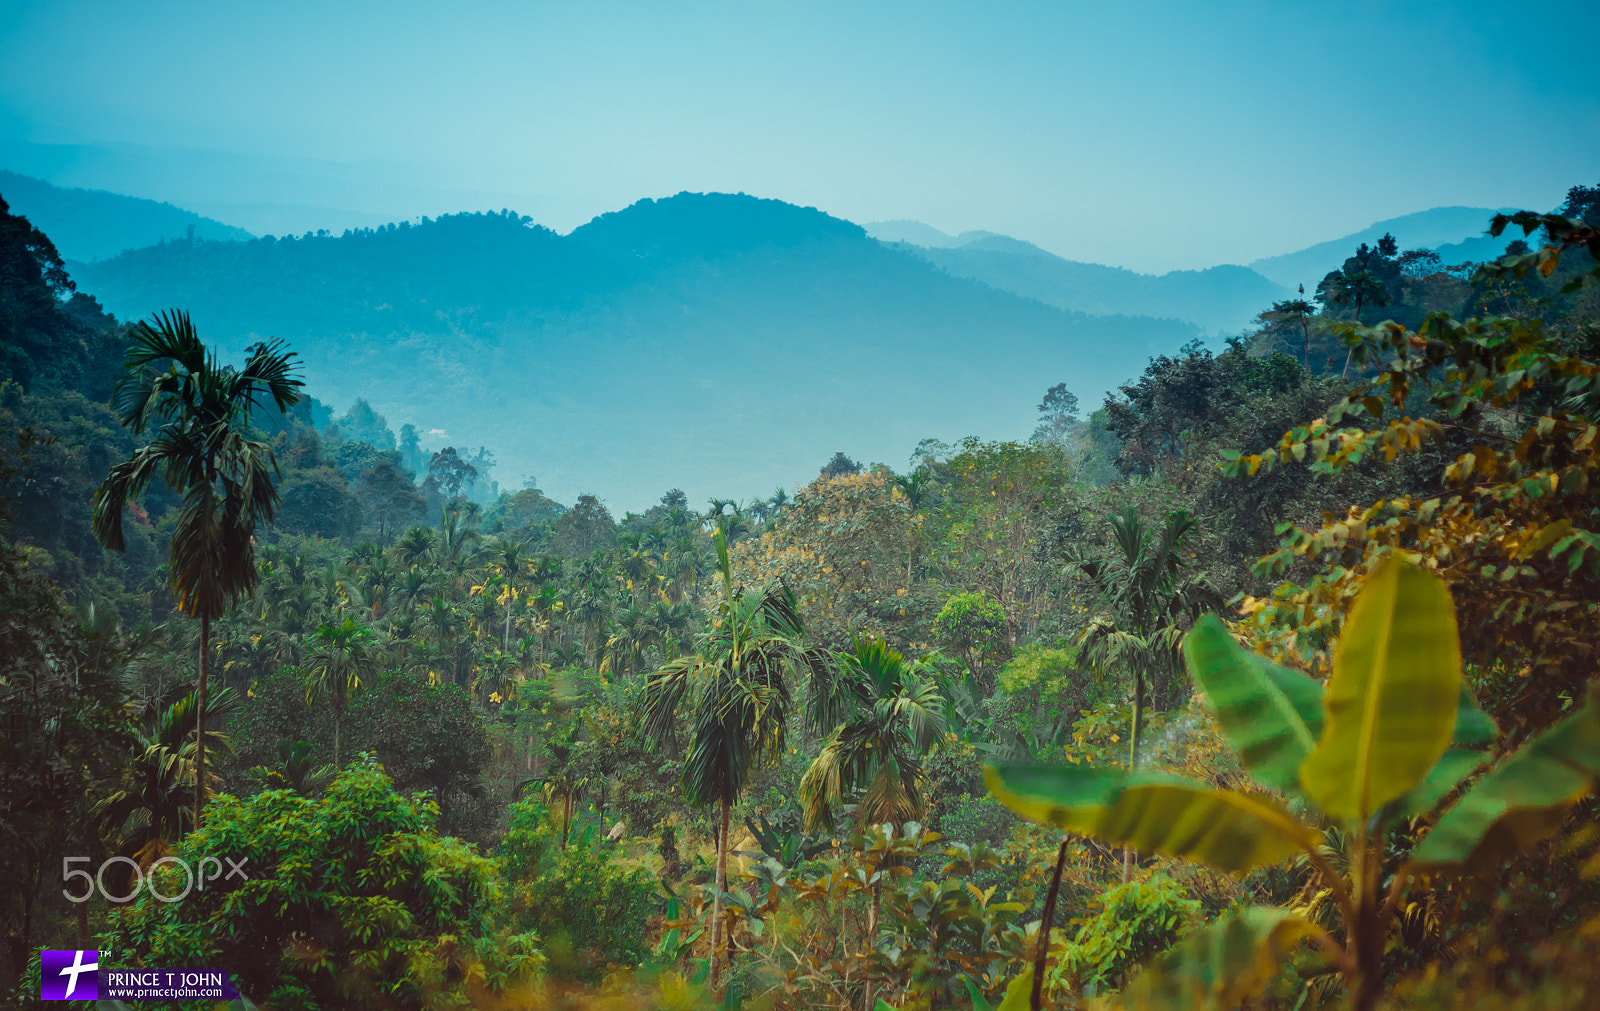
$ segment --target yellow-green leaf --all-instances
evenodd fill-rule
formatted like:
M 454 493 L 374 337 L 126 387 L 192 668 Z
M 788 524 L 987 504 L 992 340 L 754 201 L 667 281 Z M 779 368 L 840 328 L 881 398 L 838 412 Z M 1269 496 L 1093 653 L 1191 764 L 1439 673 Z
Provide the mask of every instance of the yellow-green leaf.
M 1084 832 L 1090 831 L 1101 813 L 1127 779 L 1125 770 L 1063 765 L 1056 766 L 1020 763 L 996 763 L 984 767 L 984 781 L 987 788 L 1005 807 L 1026 818 L 1066 829 Z
M 1498 866 L 1505 859 L 1558 830 L 1569 807 L 1593 789 L 1600 772 L 1600 706 L 1593 697 L 1578 712 L 1545 731 L 1482 778 L 1446 812 L 1414 852 L 1412 861 L 1422 870 L 1461 868 L 1476 870 Z
M 1351 822 L 1363 822 L 1379 808 L 1412 790 L 1423 781 L 1450 743 L 1457 717 L 1462 669 L 1453 603 L 1444 582 L 1415 566 L 1390 557 L 1381 561 L 1368 577 L 1350 613 L 1336 647 L 1332 674 L 1325 689 L 1326 724 L 1317 746 L 1301 768 L 1301 783 L 1307 794 L 1328 813 Z
M 996 1011 L 1027 1011 L 1030 1007 L 1033 975 L 1033 971 L 1030 966 L 1009 982 L 1002 1000 Z
M 1198 860 L 1230 873 L 1277 863 L 1316 844 L 1316 834 L 1275 803 L 1232 791 L 1211 789 L 1198 784 L 1175 782 L 1140 782 L 1124 787 L 1098 818 L 1089 833 L 1104 841 L 1175 857 Z
M 1210 614 L 1200 619 L 1184 639 L 1183 650 L 1190 673 L 1211 704 L 1223 736 L 1258 782 L 1274 790 L 1288 791 L 1298 790 L 1300 766 L 1315 747 L 1315 739 L 1294 705 L 1265 668 L 1276 666 L 1238 645 L 1217 616 Z M 1296 672 L 1279 669 L 1280 679 L 1300 678 L 1311 686 L 1320 708 L 1320 686 Z

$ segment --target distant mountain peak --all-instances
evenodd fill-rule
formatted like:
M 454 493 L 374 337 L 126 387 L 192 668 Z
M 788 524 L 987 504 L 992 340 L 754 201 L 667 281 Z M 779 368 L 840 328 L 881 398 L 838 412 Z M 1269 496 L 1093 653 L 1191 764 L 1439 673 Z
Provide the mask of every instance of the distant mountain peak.
M 1288 288 L 1304 283 L 1310 289 L 1330 271 L 1337 268 L 1363 243 L 1373 244 L 1384 234 L 1392 234 L 1402 249 L 1437 249 L 1442 246 L 1486 238 L 1489 221 L 1495 214 L 1511 210 L 1447 205 L 1376 222 L 1362 230 L 1290 253 L 1258 259 L 1249 264 L 1251 269 Z M 1497 244 L 1473 242 L 1475 255 L 1491 259 L 1511 240 L 1508 236 Z
M 926 248 L 961 248 L 976 242 L 998 239 L 1014 242 L 1020 241 L 1000 234 L 984 230 L 969 230 L 954 236 L 921 222 L 907 219 L 890 220 L 870 222 L 862 226 L 870 237 L 886 243 L 905 243 Z
M 572 231 L 570 238 L 585 246 L 608 254 L 650 258 L 659 256 L 712 258 L 762 247 L 787 247 L 815 241 L 866 239 L 864 228 L 816 209 L 744 194 L 682 192 L 662 199 L 644 198 L 621 210 L 603 214 Z

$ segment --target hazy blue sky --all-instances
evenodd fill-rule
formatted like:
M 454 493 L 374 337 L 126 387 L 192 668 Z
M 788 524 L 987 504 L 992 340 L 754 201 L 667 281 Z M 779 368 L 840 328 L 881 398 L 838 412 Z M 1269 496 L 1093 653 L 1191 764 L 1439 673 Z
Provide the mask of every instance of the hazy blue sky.
M 1572 183 L 1600 181 L 1600 91 L 1591 54 L 1600 26 L 1600 3 L 874 3 L 807 4 L 255 3 L 94 0 L 8 0 L 0 17 L 0 165 L 74 184 L 164 199 L 258 231 L 290 231 L 509 205 L 561 231 L 639 198 L 689 190 L 743 191 L 808 204 L 856 221 L 912 217 L 950 232 L 983 228 L 1026 238 L 1062 255 L 1154 271 L 1250 260 L 1342 235 L 1380 219 L 1439 205 L 1554 207 Z

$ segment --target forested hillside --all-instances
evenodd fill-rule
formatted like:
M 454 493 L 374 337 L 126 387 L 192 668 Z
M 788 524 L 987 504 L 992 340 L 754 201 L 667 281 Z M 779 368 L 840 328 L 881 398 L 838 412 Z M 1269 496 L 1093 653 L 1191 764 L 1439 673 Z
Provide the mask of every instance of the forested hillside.
M 60 187 L 13 172 L 0 170 L 0 192 L 15 211 L 48 233 L 63 257 L 77 262 L 111 258 L 124 251 L 154 245 L 165 240 L 192 238 L 219 241 L 247 240 L 253 237 L 249 232 L 168 204 L 96 190 Z
M 1085 393 L 1107 390 L 1151 354 L 1177 347 L 1197 332 L 1179 321 L 1072 314 L 942 273 L 910 253 L 882 248 L 851 223 L 777 201 L 742 196 L 686 194 L 604 215 L 565 238 L 513 214 L 459 215 L 370 231 L 237 243 L 173 242 L 74 269 L 74 276 L 118 316 L 135 317 L 162 305 L 182 305 L 229 354 L 268 334 L 291 341 L 306 358 L 318 396 L 342 406 L 364 397 L 386 416 L 464 443 L 493 445 L 508 479 L 531 475 L 564 495 L 593 492 L 615 505 L 642 507 L 662 488 L 681 484 L 699 500 L 712 493 L 746 496 L 788 484 L 819 455 L 842 449 L 866 459 L 903 460 L 923 436 L 1004 435 L 1028 430 L 1027 404 L 1042 373 L 1060 376 Z
M 97 950 L 104 971 L 211 966 L 259 1008 L 823 1008 L 1588 1009 L 1600 999 L 1593 940 L 1600 925 L 1600 690 L 1593 679 L 1600 610 L 1600 187 L 1576 186 L 1556 211 L 1494 220 L 1511 247 L 1503 260 L 1465 268 L 1381 234 L 1308 289 L 1261 304 L 1248 331 L 1213 352 L 1181 326 L 1076 317 L 951 277 L 815 211 L 741 197 L 679 197 L 604 216 L 564 238 L 512 215 L 467 215 L 333 238 L 169 243 L 71 273 L 47 235 L 0 202 L 0 1005 L 40 1008 L 40 949 Z M 669 441 L 741 471 L 629 473 L 662 491 L 647 508 L 615 510 L 595 496 L 494 486 L 518 439 L 543 447 L 579 433 L 600 466 L 628 471 Z M 453 399 L 519 419 L 499 442 L 432 436 L 388 407 Z M 808 448 L 890 419 L 916 448 L 905 466 Z M 1137 359 L 1100 399 L 1075 365 L 1096 340 Z M 180 290 L 187 300 L 156 315 L 113 319 L 85 291 L 118 305 Z M 1027 439 L 949 438 L 974 418 L 1027 418 Z M 247 871 L 188 890 L 183 875 L 210 862 Z M 338 412 L 310 392 L 371 390 Z M 618 429 L 585 422 L 585 409 L 626 418 Z

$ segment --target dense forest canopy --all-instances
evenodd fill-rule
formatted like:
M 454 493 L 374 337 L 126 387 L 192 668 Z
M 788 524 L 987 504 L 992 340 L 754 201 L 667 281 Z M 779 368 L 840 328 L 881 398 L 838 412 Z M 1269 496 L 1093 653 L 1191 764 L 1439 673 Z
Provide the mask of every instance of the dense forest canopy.
M 940 276 L 844 222 L 778 202 L 728 196 L 645 202 L 560 237 L 512 214 L 465 216 L 335 237 L 161 244 L 72 275 L 48 236 L 0 202 L 0 982 L 7 1007 L 38 1004 L 41 949 L 97 948 L 106 966 L 222 968 L 259 1007 L 948 1007 L 1588 1008 L 1600 997 L 1592 940 L 1600 915 L 1594 789 L 1600 763 L 1594 646 L 1600 639 L 1600 187 L 1575 186 L 1560 208 L 1484 221 L 1511 246 L 1499 262 L 1461 266 L 1380 235 L 1306 290 L 1272 298 L 1220 349 L 1138 319 L 1085 320 Z M 360 354 L 378 384 L 424 385 L 444 346 L 393 353 L 394 328 L 431 327 L 429 306 L 477 307 L 453 322 L 451 359 L 504 373 L 501 390 L 538 390 L 550 363 L 517 350 L 512 323 L 535 306 L 544 321 L 710 297 L 753 314 L 730 276 L 825 305 L 811 319 L 901 315 L 919 345 L 811 347 L 867 398 L 894 384 L 940 418 L 1006 390 L 952 365 L 961 327 L 994 326 L 986 357 L 1101 333 L 1142 358 L 1097 406 L 1060 359 L 1028 358 L 1030 440 L 922 438 L 905 466 L 873 460 L 845 440 L 752 498 L 688 496 L 688 474 L 636 512 L 503 480 L 512 445 L 446 440 L 364 398 L 339 413 L 307 393 Z M 777 396 L 764 353 L 799 337 L 683 327 L 661 338 L 689 362 L 657 383 L 704 375 L 717 396 Z M 84 290 L 156 291 L 177 277 L 210 279 L 181 314 L 118 321 Z M 781 455 L 757 427 L 695 428 L 693 403 L 651 424 L 738 460 Z M 591 369 L 605 399 L 626 399 L 655 358 L 628 344 Z M 206 859 L 248 862 L 249 875 L 164 901 Z M 335 318 L 369 343 L 333 350 L 316 320 Z M 82 893 L 56 876 L 80 857 L 102 874 Z M 408 261 L 418 286 L 398 292 L 373 280 Z M 275 332 L 286 345 L 212 341 L 218 332 Z M 923 279 L 885 302 L 867 296 L 894 277 Z

